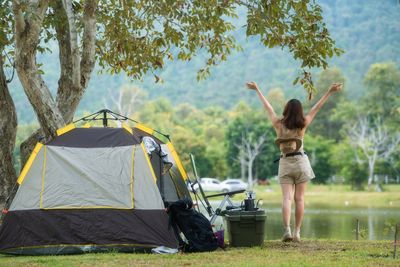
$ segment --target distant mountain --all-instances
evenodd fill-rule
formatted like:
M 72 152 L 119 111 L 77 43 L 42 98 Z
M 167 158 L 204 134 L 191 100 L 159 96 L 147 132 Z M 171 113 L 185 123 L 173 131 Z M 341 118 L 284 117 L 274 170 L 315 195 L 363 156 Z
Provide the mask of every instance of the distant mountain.
M 243 48 L 243 52 L 236 52 L 228 58 L 228 61 L 212 69 L 212 74 L 206 81 L 196 82 L 196 73 L 203 65 L 205 59 L 200 56 L 189 62 L 168 62 L 163 70 L 156 74 L 163 78 L 165 82 L 161 84 L 155 84 L 153 75 L 149 74 L 141 81 L 136 81 L 132 83 L 148 92 L 150 100 L 164 95 L 175 104 L 184 103 L 189 103 L 199 107 L 214 105 L 230 108 L 240 100 L 256 105 L 258 101 L 252 92 L 246 91 L 244 85 L 245 81 L 256 80 L 265 92 L 274 87 L 281 87 L 288 98 L 296 97 L 304 99 L 304 90 L 298 86 L 294 88 L 291 84 L 299 70 L 299 63 L 294 60 L 288 52 L 280 49 L 269 49 L 260 44 L 257 38 L 246 38 L 243 26 L 245 22 L 246 14 L 241 11 L 240 19 L 236 24 L 237 28 L 234 35 Z M 345 0 L 321 0 L 317 2 L 324 8 L 324 17 L 332 36 L 336 41 L 338 46 L 347 52 L 339 58 L 335 58 L 330 61 L 330 66 L 337 66 L 345 75 L 347 82 L 346 90 L 350 99 L 357 99 L 363 92 L 363 78 L 370 65 L 377 62 L 394 61 L 396 65 L 400 63 L 400 5 L 397 0 L 367 0 L 363 1 Z M 122 85 L 130 82 L 129 78 L 122 75 L 97 74 L 93 75 L 85 95 L 79 107 L 78 113 L 85 111 L 96 111 L 103 108 L 103 101 L 112 90 L 118 90 Z M 57 46 L 54 45 L 53 53 L 39 56 L 37 61 L 44 62 L 45 79 L 52 90 L 56 89 L 59 71 Z M 17 107 L 19 123 L 31 122 L 35 117 L 17 80 L 11 84 L 11 91 Z M 315 77 L 321 70 L 313 71 Z

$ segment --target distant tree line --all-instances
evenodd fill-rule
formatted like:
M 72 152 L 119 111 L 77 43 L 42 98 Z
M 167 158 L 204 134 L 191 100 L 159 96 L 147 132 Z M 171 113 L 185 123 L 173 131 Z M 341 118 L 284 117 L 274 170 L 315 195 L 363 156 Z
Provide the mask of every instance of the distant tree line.
M 327 69 L 320 74 L 316 83 L 319 92 L 312 101 L 303 104 L 306 112 L 329 86 L 333 82 L 345 82 L 344 91 L 330 99 L 320 112 L 306 134 L 305 148 L 310 158 L 316 177 L 312 182 L 317 183 L 343 182 L 352 185 L 354 189 L 361 189 L 368 185 L 390 182 L 400 182 L 400 145 L 400 127 L 400 70 L 392 63 L 379 63 L 371 65 L 365 77 L 365 93 L 363 99 L 356 101 L 350 100 L 346 97 L 348 90 L 344 76 L 338 68 Z M 254 108 L 244 102 L 238 102 L 234 108 L 229 110 L 216 106 L 200 109 L 185 103 L 175 106 L 166 98 L 149 101 L 147 94 L 135 86 L 127 84 L 118 91 L 112 92 L 110 97 L 104 100 L 106 106 L 170 135 L 182 158 L 186 167 L 190 172 L 189 152 L 195 155 L 199 174 L 203 177 L 214 177 L 223 178 L 230 177 L 248 179 L 250 173 L 254 179 L 272 179 L 277 173 L 278 164 L 273 162 L 280 154 L 274 143 L 275 132 L 261 106 Z M 291 97 L 285 96 L 281 88 L 264 88 L 268 99 L 272 102 L 276 111 L 281 113 L 284 103 Z M 28 125 L 21 125 L 18 132 L 17 144 L 35 128 Z M 248 168 L 250 160 L 248 148 L 254 149 L 259 146 L 251 167 Z M 18 162 L 18 154 L 15 154 L 15 161 Z

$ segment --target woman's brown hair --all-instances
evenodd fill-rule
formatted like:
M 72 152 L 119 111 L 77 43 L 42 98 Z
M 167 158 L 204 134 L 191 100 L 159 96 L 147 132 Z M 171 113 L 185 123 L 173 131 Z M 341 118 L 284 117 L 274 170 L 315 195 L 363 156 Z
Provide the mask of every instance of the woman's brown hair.
M 302 105 L 300 101 L 296 99 L 291 99 L 286 105 L 283 112 L 283 117 L 281 121 L 286 128 L 291 129 L 303 129 L 305 126 L 305 118 L 303 114 L 303 110 Z

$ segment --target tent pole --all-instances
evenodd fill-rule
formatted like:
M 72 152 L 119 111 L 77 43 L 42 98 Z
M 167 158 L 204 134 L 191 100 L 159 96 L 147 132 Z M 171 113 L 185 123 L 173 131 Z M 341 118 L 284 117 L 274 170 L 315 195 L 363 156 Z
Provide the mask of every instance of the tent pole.
M 194 155 L 192 154 L 190 154 L 190 158 L 192 165 L 192 166 L 194 173 L 195 178 L 198 185 L 199 190 L 201 195 L 204 200 L 204 201 L 206 204 L 206 209 L 210 217 L 212 217 L 214 213 L 214 212 L 211 205 L 210 204 L 206 195 L 205 194 L 199 181 L 199 177 L 198 176 L 196 167 L 195 162 Z
M 108 126 L 107 123 L 107 110 L 103 110 L 103 127 L 107 127 Z

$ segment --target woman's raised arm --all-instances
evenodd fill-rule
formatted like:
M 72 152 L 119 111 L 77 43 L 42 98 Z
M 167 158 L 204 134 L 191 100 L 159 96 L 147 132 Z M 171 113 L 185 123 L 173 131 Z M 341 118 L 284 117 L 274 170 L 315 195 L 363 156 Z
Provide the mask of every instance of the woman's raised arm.
M 279 119 L 278 119 L 274 110 L 272 106 L 268 101 L 263 95 L 260 90 L 258 86 L 255 82 L 249 82 L 245 84 L 249 89 L 254 90 L 256 91 L 267 112 L 268 116 L 274 127 L 274 128 L 278 128 L 279 123 Z
M 342 89 L 342 84 L 340 83 L 333 83 L 328 90 L 315 105 L 314 105 L 306 116 L 305 118 L 306 122 L 306 127 L 312 122 L 318 112 L 326 102 L 331 94 L 338 92 Z

